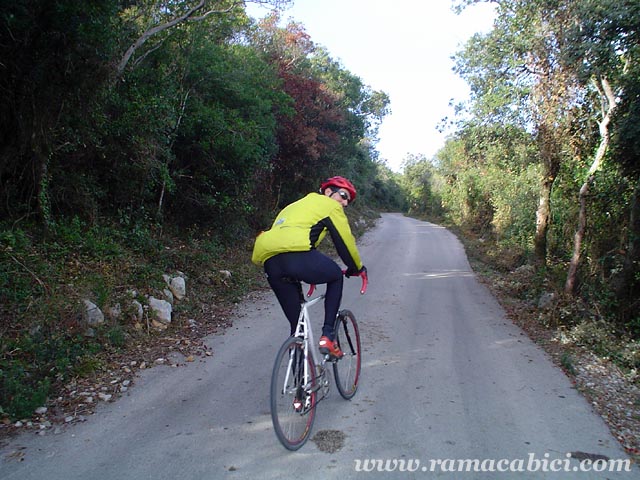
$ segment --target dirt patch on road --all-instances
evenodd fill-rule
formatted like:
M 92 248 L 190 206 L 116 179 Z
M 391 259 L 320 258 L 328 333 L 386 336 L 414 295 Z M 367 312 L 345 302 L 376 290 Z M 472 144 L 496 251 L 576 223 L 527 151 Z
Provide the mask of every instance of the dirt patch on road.
M 317 432 L 311 440 L 315 443 L 319 450 L 326 453 L 334 453 L 340 450 L 344 447 L 346 436 L 342 431 L 336 430 L 322 430 Z

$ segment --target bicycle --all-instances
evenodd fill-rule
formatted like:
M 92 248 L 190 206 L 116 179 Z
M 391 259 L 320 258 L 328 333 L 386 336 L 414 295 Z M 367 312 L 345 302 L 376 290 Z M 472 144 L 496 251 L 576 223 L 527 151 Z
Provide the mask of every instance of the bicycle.
M 315 410 L 318 402 L 327 397 L 330 389 L 330 380 L 325 367 L 327 362 L 332 363 L 337 390 L 344 399 L 349 400 L 355 395 L 360 377 L 361 363 L 361 347 L 359 330 L 354 314 L 349 310 L 343 309 L 338 312 L 335 325 L 336 340 L 344 355 L 339 359 L 332 359 L 329 354 L 320 355 L 312 330 L 309 309 L 325 298 L 324 294 L 307 301 L 301 293 L 301 311 L 294 335 L 288 338 L 279 349 L 272 372 L 270 392 L 271 416 L 276 436 L 285 448 L 294 451 L 302 447 L 309 438 L 315 418 Z M 365 294 L 368 281 L 366 273 L 363 273 L 360 293 Z M 311 285 L 306 297 L 313 295 L 315 285 Z

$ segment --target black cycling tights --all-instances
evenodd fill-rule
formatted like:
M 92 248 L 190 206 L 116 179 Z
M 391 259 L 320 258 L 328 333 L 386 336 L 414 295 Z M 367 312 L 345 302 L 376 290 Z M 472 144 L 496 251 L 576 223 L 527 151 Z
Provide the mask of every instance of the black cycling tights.
M 301 309 L 300 298 L 300 281 L 310 284 L 326 284 L 325 311 L 325 317 L 322 334 L 334 340 L 334 323 L 341 303 L 343 284 L 343 275 L 339 265 L 325 255 L 315 250 L 304 252 L 290 252 L 277 255 L 267 260 L 264 266 L 268 281 L 276 296 L 291 326 L 291 334 L 295 333 L 295 329 Z

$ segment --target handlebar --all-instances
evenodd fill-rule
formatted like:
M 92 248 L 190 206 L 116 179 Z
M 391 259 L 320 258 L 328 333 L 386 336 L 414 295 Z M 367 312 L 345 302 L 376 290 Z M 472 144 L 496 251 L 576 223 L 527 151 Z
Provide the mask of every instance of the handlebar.
M 364 271 L 356 275 L 360 277 L 362 282 L 360 292 L 361 294 L 365 294 L 368 286 L 368 276 L 366 271 Z M 316 284 L 310 284 L 309 289 L 307 293 L 307 297 L 310 297 L 314 292 L 316 288 Z M 347 270 L 343 270 L 343 274 L 345 274 Z
M 364 295 L 366 292 L 368 285 L 368 276 L 366 271 L 363 272 L 358 275 L 359 277 L 360 275 L 362 283 L 360 293 Z

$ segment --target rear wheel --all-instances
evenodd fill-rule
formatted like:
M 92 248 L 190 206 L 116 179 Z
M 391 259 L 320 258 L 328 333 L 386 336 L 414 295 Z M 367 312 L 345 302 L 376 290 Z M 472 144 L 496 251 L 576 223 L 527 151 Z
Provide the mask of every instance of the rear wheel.
M 361 368 L 361 344 L 358 326 L 355 317 L 351 311 L 347 310 L 340 311 L 336 320 L 335 328 L 336 340 L 344 356 L 333 364 L 334 374 L 337 388 L 341 396 L 346 399 L 352 398 L 357 391 Z
M 307 441 L 315 418 L 316 392 L 316 369 L 311 357 L 305 357 L 303 340 L 292 336 L 281 347 L 276 357 L 271 380 L 271 415 L 275 433 L 282 444 L 289 450 L 297 450 Z M 306 381 L 305 378 L 305 363 L 306 365 Z

